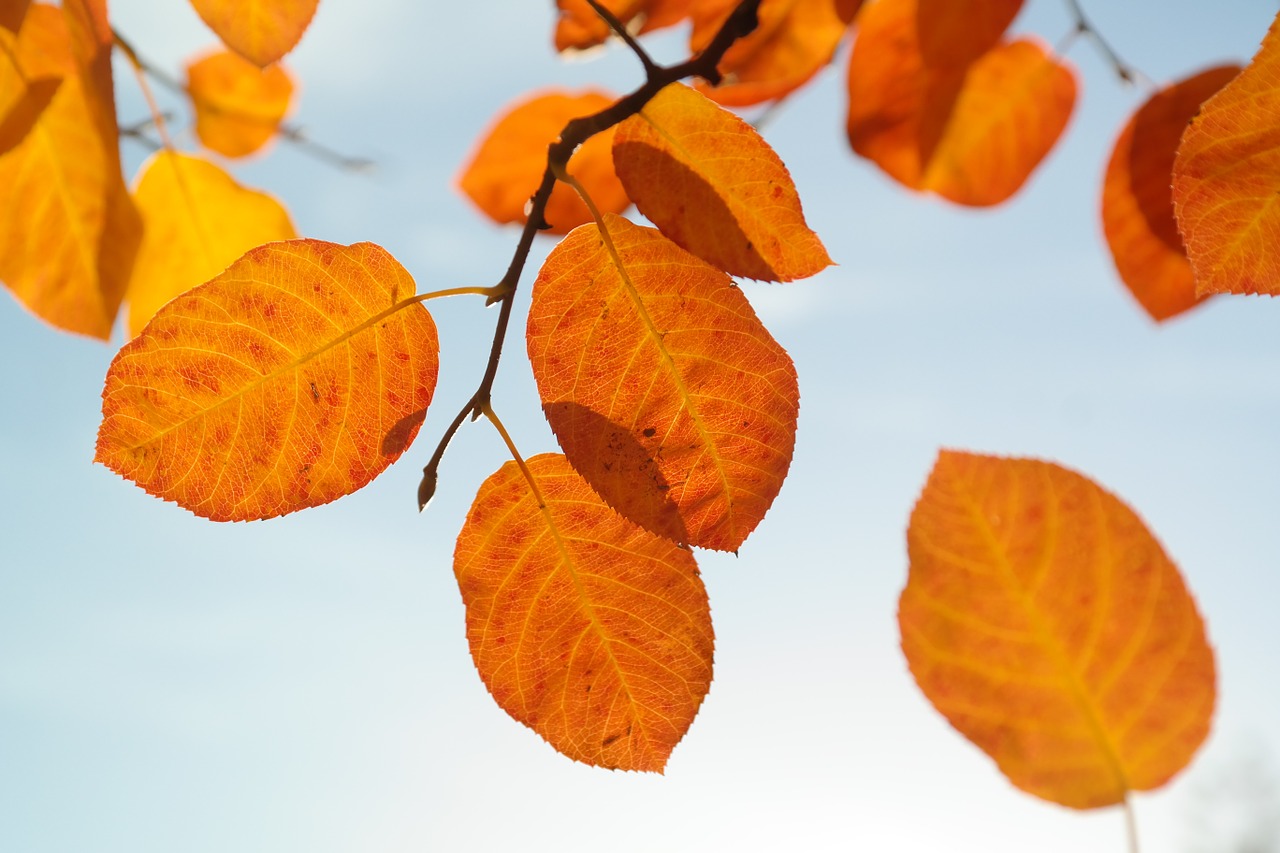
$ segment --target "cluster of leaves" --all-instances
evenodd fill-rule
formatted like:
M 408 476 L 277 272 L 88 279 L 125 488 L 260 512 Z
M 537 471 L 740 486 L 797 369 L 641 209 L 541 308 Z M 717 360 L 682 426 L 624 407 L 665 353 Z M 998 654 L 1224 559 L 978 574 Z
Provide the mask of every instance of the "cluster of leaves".
M 498 429 L 514 457 L 482 484 L 458 538 L 455 561 L 472 655 L 495 701 L 569 757 L 604 767 L 659 771 L 695 716 L 712 680 L 713 625 L 692 547 L 738 551 L 777 497 L 791 461 L 798 410 L 796 370 L 733 278 L 786 282 L 813 276 L 831 263 L 780 157 L 731 107 L 775 103 L 814 77 L 848 37 L 849 145 L 904 186 L 966 205 L 996 205 L 1017 192 L 1059 139 L 1075 103 L 1076 75 L 1037 40 L 1005 38 L 1022 0 L 561 0 L 555 46 L 581 50 L 616 36 L 640 59 L 646 79 L 632 94 L 541 92 L 508 109 L 481 140 L 459 183 L 491 219 L 523 225 L 511 265 L 496 285 L 417 293 L 412 276 L 379 246 L 296 239 L 286 211 L 270 197 L 242 187 L 209 158 L 175 152 L 156 113 L 163 146 L 127 191 L 121 173 L 110 55 L 118 47 L 133 61 L 145 89 L 147 67 L 109 25 L 105 0 L 64 0 L 61 7 L 2 0 L 0 48 L 0 278 L 31 311 L 58 327 L 107 339 L 124 301 L 131 335 L 107 373 L 96 459 L 154 494 L 213 520 L 264 519 L 329 502 L 366 485 L 410 447 L 432 400 L 439 366 L 437 333 L 424 301 L 471 293 L 500 308 L 482 382 L 448 426 L 424 471 L 419 505 L 431 499 L 443 451 L 466 419 L 484 416 Z M 1202 621 L 1177 569 L 1131 509 L 1088 479 L 1051 463 L 942 452 L 907 529 L 911 572 L 898 610 L 904 652 L 921 689 L 955 727 L 989 753 L 1016 786 L 1078 809 L 1112 804 L 1164 782 L 1186 765 L 1207 734 L 1215 700 L 1215 668 Z M 1209 294 L 1277 292 L 1274 192 L 1280 37 L 1274 28 L 1250 67 L 1209 69 L 1156 93 L 1120 132 L 1104 183 L 1102 217 L 1121 277 L 1156 320 L 1176 315 Z M 317 1 L 191 0 L 229 49 L 191 63 L 186 84 L 202 145 L 229 158 L 254 152 L 280 132 L 293 85 L 277 61 L 302 37 Z M 535 277 L 525 339 L 544 411 L 563 452 L 523 459 L 489 399 L 526 259 L 538 232 L 565 234 Z M 688 21 L 691 59 L 668 67 L 653 62 L 636 36 Z M 621 216 L 633 204 L 651 226 Z

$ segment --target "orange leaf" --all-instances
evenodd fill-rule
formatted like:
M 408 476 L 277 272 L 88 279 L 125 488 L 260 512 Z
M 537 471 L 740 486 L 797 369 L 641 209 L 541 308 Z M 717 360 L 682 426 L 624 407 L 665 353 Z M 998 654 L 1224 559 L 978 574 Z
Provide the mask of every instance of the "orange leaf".
M 961 66 L 971 64 L 999 43 L 1003 35 L 1021 9 L 1024 0 L 917 0 L 916 27 L 920 53 L 925 63 L 932 66 Z
M 555 46 L 557 51 L 583 49 L 602 44 L 610 34 L 609 28 L 585 0 L 555 0 L 559 15 L 555 32 Z M 635 31 L 640 34 L 671 26 L 686 18 L 695 0 L 604 0 L 601 4 L 624 24 L 640 23 Z
M 676 542 L 734 551 L 757 525 L 780 490 L 792 456 L 798 409 L 798 389 L 792 361 L 765 329 L 727 275 L 677 247 L 657 231 L 608 215 L 606 236 L 594 224 L 578 228 L 552 251 L 535 282 L 527 332 L 529 354 L 546 415 L 571 463 L 605 500 L 634 522 Z
M 1065 128 L 1074 105 L 1076 90 L 1074 73 L 1048 56 L 1041 46 L 1027 39 L 999 45 L 968 66 L 927 67 L 920 51 L 916 30 L 916 0 L 881 0 L 865 9 L 850 60 L 848 79 L 850 106 L 847 129 L 853 151 L 871 160 L 898 182 L 912 189 L 932 191 L 956 203 L 979 206 L 999 204 L 1017 191 L 1049 152 Z
M 1276 204 L 1280 180 L 1280 15 L 1276 18 L 1257 55 L 1235 79 L 1205 103 L 1183 135 L 1173 168 L 1173 197 L 1177 220 L 1194 274 L 1197 294 L 1223 293 L 1280 295 L 1280 204 Z
M 11 34 L 16 34 L 20 29 L 26 13 L 30 5 L 30 0 L 0 0 L 0 29 L 8 30 Z
M 510 106 L 487 133 L 459 179 L 460 188 L 485 214 L 499 224 L 526 222 L 528 202 L 539 187 L 546 166 L 547 146 L 556 141 L 569 120 L 593 114 L 610 106 L 615 98 L 602 92 L 590 91 L 579 94 L 548 92 Z M 589 139 L 574 153 L 569 163 L 569 172 L 579 181 L 602 211 L 620 213 L 631 204 L 615 173 L 609 147 L 614 134 L 612 128 Z M 552 233 L 563 234 L 593 219 L 589 210 L 570 186 L 557 184 L 544 214 Z
M 636 202 L 638 209 L 676 243 L 730 274 L 777 282 L 812 276 L 832 263 L 817 235 L 806 226 L 797 192 L 785 165 L 769 145 L 744 121 L 681 83 L 665 87 L 640 112 L 619 125 L 614 139 L 614 163 L 628 195 Z
M 22 141 L 51 101 L 61 82 L 61 75 L 29 78 L 28 73 L 18 65 L 16 27 L 11 32 L 8 28 L 0 27 L 0 156 L 15 147 Z
M 499 706 L 575 761 L 616 769 L 661 772 L 672 750 L 691 724 L 710 686 L 714 640 L 706 592 L 690 552 L 628 523 L 605 505 L 559 454 L 544 454 L 528 460 L 529 479 L 510 461 L 482 485 L 458 539 L 454 567 L 465 606 L 468 642 L 479 673 Z
M 841 18 L 842 14 L 856 13 L 856 8 L 844 8 L 831 0 L 763 0 L 758 13 L 759 26 L 750 35 L 733 43 L 717 66 L 726 79 L 719 87 L 699 86 L 705 94 L 723 104 L 742 106 L 780 98 L 803 85 L 830 61 L 852 18 Z M 700 51 L 707 46 L 740 0 L 701 0 L 692 8 L 693 27 L 690 38 L 691 51 Z
M 130 336 L 136 336 L 158 309 L 172 298 L 216 276 L 248 250 L 264 243 L 293 239 L 296 234 L 287 212 L 272 196 L 242 187 L 219 166 L 197 157 L 162 151 L 151 158 L 142 168 L 133 197 L 145 223 L 143 237 L 127 293 Z
M 1175 154 L 1184 131 L 1203 103 L 1239 73 L 1239 66 L 1226 66 L 1208 70 L 1161 90 L 1145 102 L 1124 127 L 1115 143 L 1104 181 L 1102 201 L 1102 218 L 1107 241 L 1121 279 L 1152 318 L 1160 322 L 1194 307 L 1200 301 L 1196 295 L 1194 277 L 1175 222 L 1171 185 Z
M 310 23 L 318 5 L 318 0 L 191 0 L 192 5 L 202 19 L 219 37 L 225 45 L 261 68 L 277 61 L 294 48 Z
M 77 36 L 74 49 L 71 30 L 79 26 L 68 5 L 66 17 L 55 7 L 34 3 L 27 13 L 14 52 L 26 80 L 62 78 L 43 110 L 38 110 L 26 132 L 8 140 L 16 143 L 0 157 L 0 277 L 21 302 L 47 322 L 70 331 L 107 339 L 121 302 L 141 230 L 121 174 L 108 51 L 104 48 L 96 55 L 79 53 L 89 42 Z
M 434 391 L 439 363 L 435 325 L 422 305 L 401 303 L 415 292 L 413 279 L 386 251 L 370 243 L 341 246 L 316 240 L 297 240 L 254 248 L 213 280 L 174 299 L 160 310 L 139 336 L 121 348 L 108 371 L 95 459 L 158 497 L 174 501 L 198 515 L 220 521 L 268 518 L 328 502 L 363 487 L 399 457 L 416 435 Z
M 959 731 L 990 755 L 1014 785 L 1039 797 L 1076 809 L 1118 804 L 1130 791 L 1157 788 L 1186 766 L 1207 735 L 1215 702 L 1215 664 L 1200 615 L 1177 569 L 1132 509 L 1085 477 L 1050 463 L 942 452 L 913 513 L 908 534 L 910 573 L 898 607 L 902 646 L 915 679 L 931 702 Z
M 219 51 L 196 60 L 187 66 L 188 89 L 195 111 L 197 136 L 206 148 L 228 157 L 242 157 L 259 150 L 275 135 L 290 105 L 294 87 L 289 75 L 280 64 L 262 69 L 233 52 Z

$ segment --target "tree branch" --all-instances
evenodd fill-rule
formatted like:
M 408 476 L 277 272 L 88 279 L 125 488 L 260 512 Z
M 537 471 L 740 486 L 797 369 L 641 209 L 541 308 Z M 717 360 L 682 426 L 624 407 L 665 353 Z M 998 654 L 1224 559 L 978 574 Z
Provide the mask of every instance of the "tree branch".
M 1146 75 L 1124 61 L 1089 20 L 1085 15 L 1079 0 L 1065 0 L 1075 23 L 1075 33 L 1088 37 L 1110 65 L 1123 83 L 1133 84 L 1140 78 L 1146 81 L 1151 81 Z

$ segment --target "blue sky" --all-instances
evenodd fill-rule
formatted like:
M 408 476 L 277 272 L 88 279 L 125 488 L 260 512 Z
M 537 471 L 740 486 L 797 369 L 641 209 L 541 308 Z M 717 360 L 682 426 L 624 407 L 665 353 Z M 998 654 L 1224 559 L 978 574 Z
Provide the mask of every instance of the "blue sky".
M 1276 676 L 1280 484 L 1280 304 L 1268 299 L 1223 299 L 1157 328 L 1119 285 L 1105 251 L 1097 211 L 1102 171 L 1115 133 L 1144 95 L 1120 85 L 1087 42 L 1070 48 L 1083 91 L 1065 140 L 1019 196 L 996 211 L 972 212 L 902 191 L 846 149 L 841 63 L 783 107 L 766 133 L 794 174 L 809 220 L 839 264 L 807 283 L 745 287 L 762 318 L 796 360 L 802 396 L 797 455 L 781 497 L 738 557 L 700 553 L 717 631 L 716 679 L 702 711 L 662 777 L 604 772 L 568 762 L 494 706 L 470 663 L 451 562 L 453 542 L 477 487 L 508 455 L 484 422 L 467 426 L 446 456 L 437 497 L 425 515 L 415 511 L 416 480 L 437 436 L 479 380 L 495 314 L 470 297 L 431 303 L 442 339 L 441 386 L 417 444 L 377 482 L 341 502 L 270 522 L 220 525 L 197 519 L 91 464 L 103 376 L 115 348 L 50 331 L 8 298 L 0 300 L 0 470 L 7 488 L 0 492 L 0 851 L 215 851 L 630 850 L 1123 851 L 1119 811 L 1079 814 L 1017 792 L 929 706 L 910 679 L 896 641 L 895 604 L 906 575 L 904 533 L 909 513 L 940 446 L 1051 459 L 1088 474 L 1136 507 L 1183 570 L 1218 650 L 1221 698 L 1213 736 L 1190 769 L 1166 789 L 1137 799 L 1144 850 L 1188 850 L 1205 822 L 1241 823 L 1280 811 L 1280 689 Z M 631 88 L 639 79 L 635 62 L 620 50 L 565 63 L 550 51 L 551 4 L 504 0 L 487 5 L 325 0 L 290 64 L 302 82 L 296 122 L 333 147 L 378 161 L 372 177 L 338 173 L 284 146 L 235 170 L 240 180 L 282 197 L 304 235 L 347 243 L 369 239 L 386 246 L 427 289 L 494 283 L 506 267 L 517 233 L 487 225 L 452 188 L 457 171 L 496 110 L 531 89 L 551 86 Z M 1276 11 L 1274 2 L 1085 2 L 1096 23 L 1129 61 L 1162 82 L 1252 54 Z M 214 40 L 187 5 L 115 0 L 114 23 L 146 56 L 170 70 Z M 516 325 L 493 401 L 527 456 L 555 446 L 539 408 Z M 1063 1 L 1031 0 L 1015 27 L 1057 42 L 1071 29 Z M 121 66 L 116 87 L 126 123 L 146 114 L 132 79 Z M 1242 780 L 1255 780 L 1227 808 L 1220 798 Z M 679 39 L 665 39 L 658 50 L 676 59 Z M 131 170 L 145 152 L 125 147 Z

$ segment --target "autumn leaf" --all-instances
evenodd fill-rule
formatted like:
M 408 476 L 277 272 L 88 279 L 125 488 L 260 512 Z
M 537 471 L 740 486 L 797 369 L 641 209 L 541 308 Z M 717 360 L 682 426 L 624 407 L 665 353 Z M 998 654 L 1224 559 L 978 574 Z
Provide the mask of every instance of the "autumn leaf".
M 608 242 L 595 224 L 578 228 L 551 252 L 535 281 L 527 330 L 528 352 L 548 420 L 571 463 L 604 499 L 633 522 L 675 541 L 721 550 L 736 550 L 762 518 L 780 489 L 792 457 L 798 408 L 795 370 L 785 351 L 770 336 L 728 276 L 675 245 L 656 231 L 607 215 Z
M 509 107 L 484 137 L 459 179 L 459 186 L 484 214 L 499 224 L 526 222 L 529 202 L 541 182 L 546 165 L 547 151 L 570 120 L 592 114 L 613 105 L 613 97 L 602 92 L 589 91 L 578 94 L 547 91 Z M 614 170 L 610 147 L 614 132 L 612 128 L 589 138 L 571 157 L 567 171 L 583 186 L 600 210 L 619 214 L 631 204 Z M 593 218 L 587 206 L 570 186 L 558 182 L 546 207 L 544 216 L 550 233 L 563 234 Z
M 1184 131 L 1203 103 L 1240 72 L 1239 66 L 1226 66 L 1207 70 L 1157 92 L 1142 105 L 1124 126 L 1113 148 L 1104 181 L 1102 201 L 1102 219 L 1109 248 L 1121 279 L 1152 318 L 1160 322 L 1186 311 L 1198 304 L 1193 273 L 1175 222 L 1171 183 L 1176 151 Z
M 165 304 L 139 336 L 121 348 L 108 371 L 95 459 L 158 497 L 175 502 L 198 515 L 219 521 L 269 518 L 331 501 L 363 487 L 399 457 L 416 435 L 432 397 L 439 368 L 435 325 L 421 304 L 402 304 L 416 290 L 412 278 L 384 249 L 369 243 L 342 246 L 315 240 L 299 240 L 254 248 L 209 282 Z
M 1183 135 L 1173 168 L 1173 199 L 1177 221 L 1195 277 L 1196 293 L 1264 294 L 1274 296 L 1280 293 L 1280 205 L 1276 202 L 1280 191 L 1280 15 L 1276 19 L 1257 54 L 1239 75 L 1206 102 Z
M 61 76 L 48 76 L 29 79 L 26 71 L 18 66 L 16 26 L 12 32 L 0 26 L 0 156 L 21 143 L 51 101 L 61 82 Z
M 277 61 L 294 48 L 310 23 L 318 5 L 318 0 L 191 0 L 191 4 L 205 23 L 217 34 L 224 44 L 248 60 L 263 68 Z
M 162 151 L 153 156 L 142 168 L 133 196 L 144 221 L 144 236 L 135 262 L 127 296 L 129 304 L 129 334 L 135 337 L 161 306 L 184 291 L 211 279 L 248 250 L 265 243 L 292 239 L 297 235 L 286 211 L 272 196 L 240 186 L 225 170 L 208 161 L 194 156 Z
M 1016 192 L 1057 142 L 1073 110 L 1077 86 L 1072 72 L 1047 54 L 1040 44 L 1027 40 L 999 44 L 968 66 L 929 67 L 921 55 L 916 28 L 916 0 L 880 0 L 863 11 L 848 71 L 849 110 L 847 130 L 851 147 L 908 188 L 932 191 L 958 204 L 985 206 L 1001 203 Z
M 916 0 L 916 33 L 921 57 L 926 64 L 932 66 L 964 66 L 974 62 L 1000 42 L 1003 35 L 1021 9 L 1024 0 Z
M 555 0 L 558 13 L 554 42 L 557 51 L 580 50 L 601 44 L 610 36 L 610 30 L 606 23 L 585 0 Z M 603 0 L 602 5 L 624 24 L 640 24 L 634 31 L 640 34 L 674 25 L 688 16 L 690 7 L 695 5 L 695 0 Z
M 194 107 L 196 136 L 206 148 L 228 157 L 242 157 L 256 152 L 274 137 L 291 104 L 294 87 L 289 75 L 279 63 L 262 69 L 234 52 L 220 51 L 202 57 L 187 66 L 187 87 Z
M 670 754 L 690 726 L 711 683 L 714 639 L 707 596 L 691 553 L 626 521 L 603 503 L 561 455 L 547 454 L 528 459 L 528 479 L 512 461 L 483 483 L 457 540 L 454 567 L 466 610 L 467 638 L 479 673 L 499 706 L 573 760 L 615 769 L 661 772 Z
M 665 87 L 638 113 L 617 126 L 612 153 L 618 176 L 637 208 L 677 244 L 730 274 L 771 281 L 787 281 L 814 275 L 832 263 L 818 237 L 806 226 L 795 185 L 777 153 L 744 121 L 681 83 Z
M 725 80 L 717 87 L 699 87 L 709 97 L 725 105 L 743 106 L 781 98 L 803 85 L 829 63 L 858 7 L 826 0 L 764 0 L 759 7 L 757 28 L 749 35 L 735 42 L 717 65 Z M 691 10 L 693 25 L 690 37 L 690 49 L 695 52 L 703 50 L 711 41 L 740 0 L 700 0 Z
M 13 52 L 26 80 L 60 80 L 43 109 L 37 109 L 26 131 L 7 141 L 16 143 L 0 157 L 0 277 L 19 301 L 39 317 L 62 329 L 108 339 L 128 280 L 129 270 L 140 236 L 140 225 L 121 175 L 108 49 L 99 43 L 95 50 L 92 19 L 76 17 L 87 9 L 72 3 L 62 9 L 34 3 L 26 15 Z
M 7 30 L 12 34 L 18 34 L 30 4 L 30 0 L 0 0 L 0 29 Z
M 1123 502 L 1082 476 L 1051 463 L 942 452 L 911 518 L 908 539 L 910 574 L 898 607 L 902 646 L 915 679 L 931 702 L 959 731 L 990 755 L 1014 785 L 1039 797 L 1076 809 L 1119 804 L 1129 792 L 1157 788 L 1185 767 L 1207 735 L 1215 702 L 1215 664 L 1200 615 L 1176 567 L 1141 521 Z

